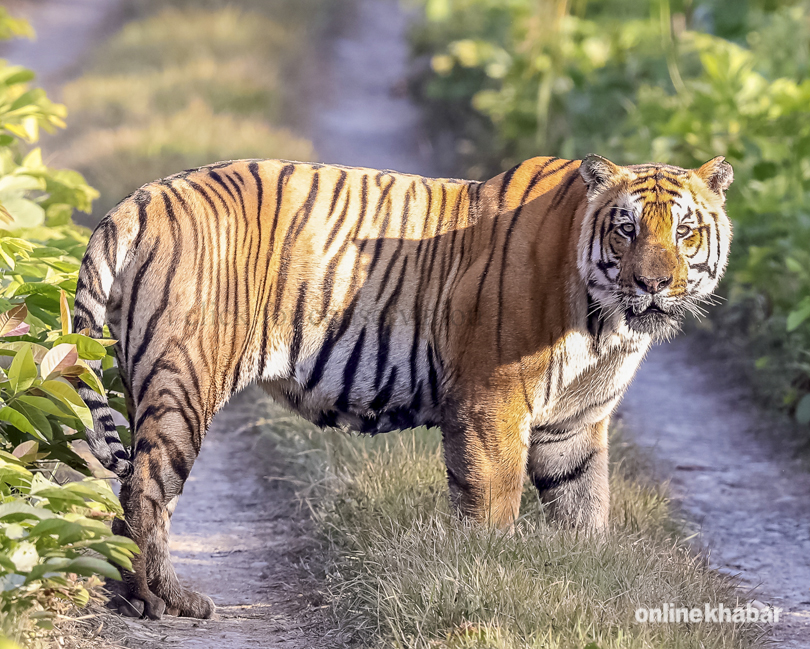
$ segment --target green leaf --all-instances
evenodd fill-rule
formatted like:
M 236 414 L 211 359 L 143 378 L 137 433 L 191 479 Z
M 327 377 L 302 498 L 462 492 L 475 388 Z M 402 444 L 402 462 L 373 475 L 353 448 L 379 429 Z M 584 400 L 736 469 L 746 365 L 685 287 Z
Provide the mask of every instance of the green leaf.
M 29 395 L 20 395 L 15 400 L 42 411 L 65 422 L 70 426 L 75 428 L 74 423 L 78 423 L 75 415 L 72 409 L 65 405 L 60 406 L 49 398 Z
M 120 581 L 121 577 L 119 571 L 106 561 L 97 558 L 84 556 L 74 559 L 65 567 L 65 572 L 72 572 L 84 576 L 92 576 L 96 574 L 112 579 Z
M 28 531 L 28 538 L 33 539 L 53 535 L 58 535 L 58 541 L 61 545 L 72 544 L 85 539 L 83 528 L 80 524 L 57 517 L 41 521 Z
M 37 376 L 37 367 L 34 361 L 31 345 L 27 345 L 16 354 L 7 374 L 12 391 L 14 393 L 26 390 L 32 385 Z
M 24 415 L 10 407 L 6 406 L 0 409 L 0 420 L 5 421 L 11 424 L 21 431 L 31 435 L 43 441 L 49 441 L 40 433 L 34 427 Z
M 34 427 L 38 431 L 43 434 L 36 436 L 41 439 L 44 435 L 44 438 L 49 440 L 52 433 L 52 429 L 49 421 L 45 415 L 39 409 L 25 405 L 17 399 L 12 402 L 10 406 L 22 414 Z
M 86 371 L 79 375 L 79 378 L 89 387 L 100 395 L 105 395 L 104 387 L 95 372 L 88 368 Z
M 30 583 L 41 579 L 51 573 L 74 573 L 83 576 L 99 575 L 116 580 L 121 580 L 120 574 L 117 569 L 104 560 L 92 557 L 83 557 L 73 559 L 63 558 L 52 558 L 45 562 L 34 567 L 27 576 L 26 583 Z
M 0 202 L 3 206 L 13 218 L 13 223 L 9 226 L 13 229 L 22 228 L 32 228 L 43 224 L 45 220 L 45 212 L 43 208 L 33 201 L 21 196 L 12 195 L 0 196 Z
M 35 495 L 39 498 L 43 498 L 47 499 L 49 504 L 44 505 L 57 513 L 64 511 L 70 505 L 81 507 L 85 506 L 85 499 L 81 494 L 77 494 L 64 488 L 55 485 L 51 487 L 32 488 L 32 495 Z
M 80 358 L 86 360 L 102 360 L 106 355 L 106 347 L 95 339 L 78 333 L 71 333 L 73 334 L 62 335 L 54 341 L 54 346 L 59 344 L 66 343 L 75 344 Z
M 795 415 L 797 421 L 802 425 L 810 424 L 810 394 L 805 394 L 798 403 Z
M 795 330 L 806 320 L 810 317 L 810 302 L 806 301 L 803 301 L 799 308 L 789 313 L 787 320 L 787 331 L 791 332 Z
M 35 507 L 21 500 L 11 502 L 0 505 L 0 520 L 9 521 L 20 521 L 36 519 L 42 520 L 55 517 L 53 513 L 46 509 Z
M 79 395 L 73 387 L 67 383 L 56 380 L 45 380 L 39 387 L 41 390 L 54 397 L 69 407 L 77 416 L 85 427 L 92 429 L 93 425 L 92 417 L 90 411 L 81 399 Z
M 20 285 L 14 292 L 14 297 L 17 297 L 25 295 L 40 295 L 49 297 L 56 301 L 60 298 L 60 292 L 59 288 L 50 284 L 39 282 L 28 282 Z
M 13 174 L 0 177 L 0 195 L 4 192 L 22 192 L 32 190 L 44 190 L 46 186 L 44 179 L 24 174 Z

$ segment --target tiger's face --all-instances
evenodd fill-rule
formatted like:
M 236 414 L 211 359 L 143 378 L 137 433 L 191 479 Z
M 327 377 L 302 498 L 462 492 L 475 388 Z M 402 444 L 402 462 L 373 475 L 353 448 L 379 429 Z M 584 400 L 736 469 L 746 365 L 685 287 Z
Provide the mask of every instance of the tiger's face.
M 726 266 L 731 238 L 731 224 L 724 211 L 725 193 L 733 178 L 732 167 L 719 156 L 695 170 L 655 164 L 621 167 L 599 156 L 590 156 L 581 163 L 580 173 L 588 188 L 588 211 L 580 237 L 578 267 L 591 296 L 607 314 L 623 318 L 630 329 L 657 339 L 667 338 L 677 332 L 686 313 L 702 314 L 700 303 L 709 302 Z

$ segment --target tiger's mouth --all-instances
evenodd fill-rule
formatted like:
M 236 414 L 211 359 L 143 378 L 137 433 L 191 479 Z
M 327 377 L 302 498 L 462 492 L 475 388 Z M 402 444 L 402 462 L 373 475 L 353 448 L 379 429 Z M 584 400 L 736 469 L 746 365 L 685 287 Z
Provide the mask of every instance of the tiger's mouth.
M 660 314 L 669 315 L 669 312 L 654 302 L 651 302 L 648 306 L 644 307 L 631 306 L 627 308 L 625 312 L 627 317 L 642 317 L 648 314 Z
M 625 321 L 628 327 L 632 330 L 650 335 L 657 339 L 669 338 L 679 330 L 682 319 L 676 310 L 667 308 L 651 299 L 648 304 L 636 304 L 629 306 L 625 309 Z

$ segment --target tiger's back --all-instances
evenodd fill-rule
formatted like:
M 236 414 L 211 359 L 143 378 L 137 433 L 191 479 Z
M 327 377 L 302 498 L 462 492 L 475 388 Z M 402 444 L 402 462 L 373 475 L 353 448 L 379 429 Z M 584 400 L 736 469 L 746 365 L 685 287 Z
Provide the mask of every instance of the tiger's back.
M 434 180 L 388 172 L 277 161 L 245 161 L 203 168 L 144 186 L 101 223 L 93 241 L 104 246 L 137 215 L 139 228 L 131 231 L 133 258 L 117 278 L 106 313 L 114 336 L 121 340 L 121 361 L 133 392 L 143 401 L 146 388 L 170 358 L 189 365 L 195 398 L 210 403 L 213 411 L 234 391 L 258 379 L 278 398 L 321 425 L 342 425 L 371 432 L 429 423 L 438 387 L 437 336 L 445 333 L 436 317 L 444 288 L 458 271 L 448 261 L 449 234 L 470 227 L 478 183 Z

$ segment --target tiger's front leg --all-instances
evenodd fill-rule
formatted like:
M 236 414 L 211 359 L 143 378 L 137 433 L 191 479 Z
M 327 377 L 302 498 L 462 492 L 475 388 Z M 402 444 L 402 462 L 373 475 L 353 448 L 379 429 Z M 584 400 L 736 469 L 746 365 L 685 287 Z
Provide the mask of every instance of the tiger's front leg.
M 478 415 L 469 413 L 442 424 L 444 452 L 451 500 L 459 513 L 478 522 L 492 525 L 500 529 L 509 528 L 518 516 L 524 479 L 526 472 L 528 431 L 522 431 L 522 417 L 508 417 L 500 419 L 490 413 Z
M 117 521 L 114 531 L 130 538 L 139 546 L 140 552 L 132 560 L 133 571 L 121 570 L 123 582 L 112 589 L 115 594 L 112 603 L 124 615 L 160 619 L 164 613 L 185 617 L 210 618 L 216 609 L 210 598 L 185 587 L 180 583 L 172 565 L 169 550 L 169 534 L 172 513 L 197 455 L 205 432 L 202 412 L 184 408 L 181 400 L 173 398 L 172 388 L 179 389 L 175 377 L 166 371 L 156 373 L 152 385 L 135 408 L 136 427 L 132 475 L 122 485 L 120 495 L 125 521 Z
M 610 499 L 608 475 L 608 417 L 600 422 L 569 430 L 558 430 L 550 428 L 533 429 L 528 464 L 529 475 L 537 489 L 553 521 L 563 526 L 592 530 L 602 530 L 607 528 Z

